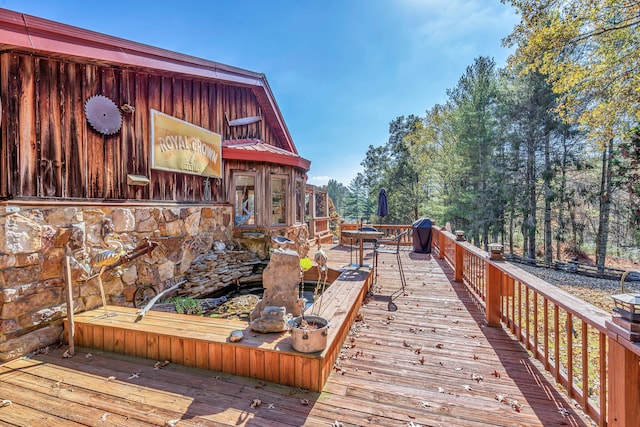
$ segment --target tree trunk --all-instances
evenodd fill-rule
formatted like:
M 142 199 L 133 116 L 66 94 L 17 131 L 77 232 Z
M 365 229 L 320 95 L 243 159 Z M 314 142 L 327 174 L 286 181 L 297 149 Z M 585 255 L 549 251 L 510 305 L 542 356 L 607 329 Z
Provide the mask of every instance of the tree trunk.
M 596 264 L 599 269 L 605 267 L 609 229 L 609 219 L 611 207 L 611 194 L 612 190 L 611 175 L 611 157 L 613 149 L 613 141 L 611 138 L 608 144 L 603 151 L 602 156 L 602 168 L 600 188 L 600 194 L 599 217 L 598 230 L 596 238 Z
M 514 214 L 513 204 L 510 209 L 509 218 L 509 231 L 508 235 L 509 243 L 509 252 L 510 254 L 514 254 L 514 242 L 513 238 L 514 232 Z
M 528 153 L 527 158 L 527 174 L 528 210 L 526 222 L 526 228 L 528 237 L 527 256 L 532 259 L 536 259 L 536 226 L 537 222 L 536 217 L 537 206 L 536 187 L 535 158 L 535 140 L 533 136 L 529 136 L 527 143 L 527 149 Z
M 566 192 L 566 179 L 567 155 L 566 134 L 564 134 L 562 138 L 562 150 L 563 148 L 560 175 L 561 173 L 558 206 L 558 225 L 556 235 L 556 256 L 558 260 L 562 261 L 562 250 L 561 245 L 565 240 L 566 227 L 564 215 Z
M 550 135 L 547 133 L 545 140 L 545 146 L 544 150 L 545 162 L 544 185 L 545 202 L 544 215 L 544 242 L 545 248 L 544 252 L 545 262 L 549 264 L 553 263 L 553 244 L 552 235 L 551 212 L 551 204 L 553 197 L 553 192 L 551 186 L 552 170 L 550 156 Z

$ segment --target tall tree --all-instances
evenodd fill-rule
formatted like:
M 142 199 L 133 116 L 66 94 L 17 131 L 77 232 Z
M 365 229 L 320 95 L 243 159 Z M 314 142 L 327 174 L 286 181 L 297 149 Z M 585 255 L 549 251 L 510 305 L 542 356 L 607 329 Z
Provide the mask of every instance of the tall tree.
M 345 203 L 349 193 L 348 189 L 341 183 L 337 182 L 336 180 L 330 179 L 327 185 L 327 192 L 334 204 L 335 209 L 340 216 L 343 217 L 345 212 Z
M 349 194 L 345 202 L 345 217 L 358 222 L 368 218 L 371 214 L 373 210 L 369 195 L 370 193 L 366 176 L 359 172 L 348 187 Z
M 496 151 L 495 124 L 495 110 L 497 74 L 494 60 L 487 57 L 478 57 L 461 78 L 455 88 L 448 91 L 449 98 L 455 112 L 453 116 L 457 142 L 463 158 L 468 162 L 465 175 L 461 176 L 460 205 L 466 212 L 466 218 L 469 222 L 470 234 L 475 244 L 489 244 L 489 231 L 496 223 L 498 203 L 497 187 L 491 179 L 495 177 L 492 161 Z
M 389 124 L 389 139 L 387 144 L 391 160 L 389 166 L 386 182 L 387 192 L 391 205 L 398 208 L 394 209 L 396 222 L 411 223 L 419 217 L 420 204 L 424 194 L 423 188 L 420 184 L 417 164 L 411 153 L 411 147 L 416 135 L 420 132 L 423 126 L 422 119 L 414 115 L 406 117 L 400 116 Z
M 596 254 L 597 265 L 604 266 L 608 235 L 607 225 L 611 202 L 608 182 L 610 155 L 615 149 L 615 144 L 625 137 L 630 127 L 640 119 L 640 98 L 636 95 L 640 83 L 640 2 L 624 0 L 573 0 L 540 2 L 536 0 L 501 0 L 517 8 L 522 18 L 510 36 L 505 39 L 505 44 L 517 48 L 511 59 L 512 64 L 524 64 L 524 71 L 537 71 L 547 76 L 558 99 L 557 110 L 566 121 L 578 123 L 588 131 L 588 137 L 597 143 L 603 152 L 601 198 Z

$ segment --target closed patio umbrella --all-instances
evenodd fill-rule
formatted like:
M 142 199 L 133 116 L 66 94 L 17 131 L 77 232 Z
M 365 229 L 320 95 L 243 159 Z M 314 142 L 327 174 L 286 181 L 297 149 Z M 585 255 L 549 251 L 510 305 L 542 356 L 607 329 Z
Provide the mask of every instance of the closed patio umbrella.
M 378 199 L 377 215 L 380 217 L 383 217 L 388 215 L 388 207 L 387 196 L 386 192 L 384 188 L 381 188 L 379 192 Z

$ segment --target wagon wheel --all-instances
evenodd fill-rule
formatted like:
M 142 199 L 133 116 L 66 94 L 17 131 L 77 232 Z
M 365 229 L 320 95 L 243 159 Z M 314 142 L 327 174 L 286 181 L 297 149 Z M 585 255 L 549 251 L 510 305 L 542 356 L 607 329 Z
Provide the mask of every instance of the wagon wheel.
M 157 295 L 157 290 L 153 286 L 149 285 L 142 285 L 144 286 L 139 286 L 136 290 L 134 294 L 133 300 L 134 308 L 140 308 L 145 306 L 151 299 Z

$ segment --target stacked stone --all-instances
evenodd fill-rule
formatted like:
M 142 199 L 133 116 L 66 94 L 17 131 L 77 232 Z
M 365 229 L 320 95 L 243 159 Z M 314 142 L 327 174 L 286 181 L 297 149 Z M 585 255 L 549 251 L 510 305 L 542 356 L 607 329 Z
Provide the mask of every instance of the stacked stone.
M 186 282 L 178 290 L 178 295 L 198 298 L 212 294 L 225 288 L 262 279 L 263 261 L 254 253 L 247 251 L 210 251 L 199 256 L 194 260 L 183 278 Z

